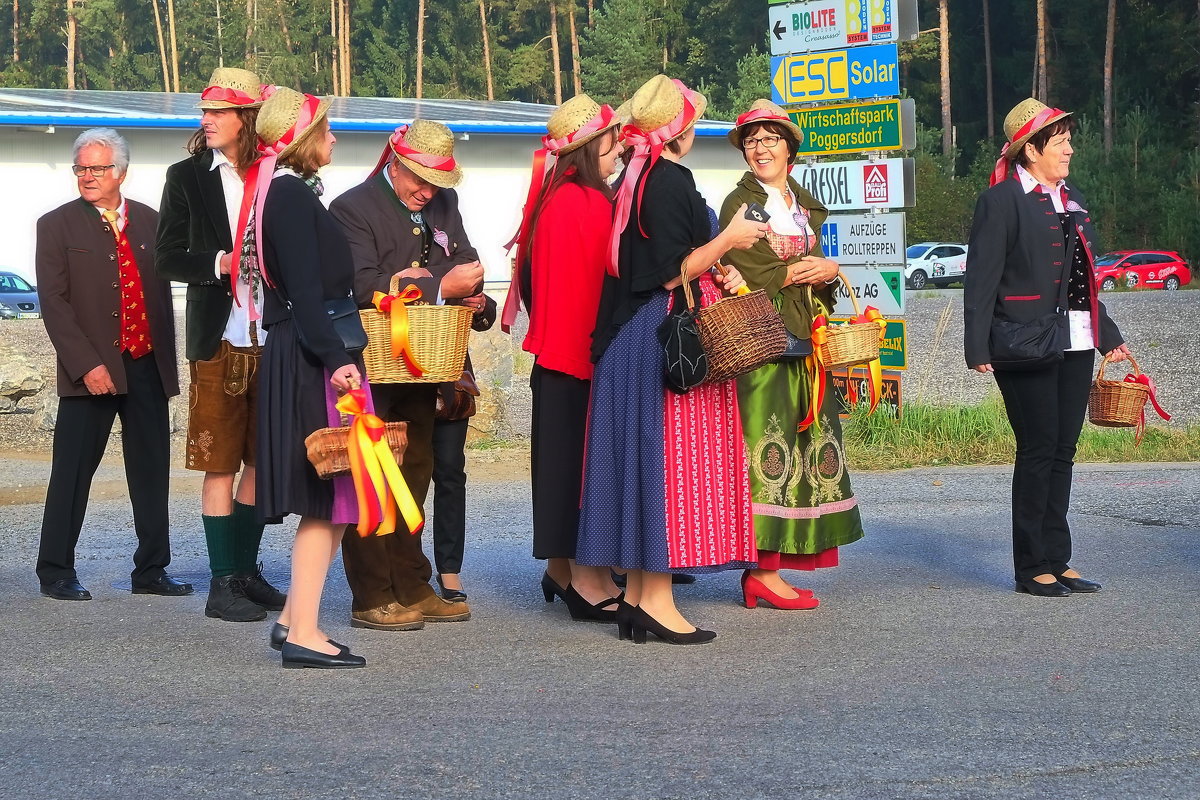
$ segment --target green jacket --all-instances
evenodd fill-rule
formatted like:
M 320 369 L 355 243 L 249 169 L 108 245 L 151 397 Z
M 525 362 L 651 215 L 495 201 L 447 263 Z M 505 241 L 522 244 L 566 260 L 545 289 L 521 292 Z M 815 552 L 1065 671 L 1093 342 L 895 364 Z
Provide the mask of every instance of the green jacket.
M 814 295 L 830 310 L 833 305 L 833 286 L 808 287 L 784 284 L 787 279 L 787 264 L 778 257 L 765 240 L 761 240 L 748 250 L 731 250 L 723 257 L 740 271 L 751 289 L 764 289 L 782 316 L 788 330 L 797 337 L 807 339 L 811 337 L 811 323 L 814 316 L 811 299 Z M 765 205 L 767 194 L 750 171 L 746 171 L 736 187 L 725 199 L 719 217 L 722 229 L 726 226 L 742 203 L 758 202 Z M 810 214 L 810 225 L 819 238 L 822 224 L 828 216 L 828 210 L 790 176 L 789 185 L 794 196 Z M 822 255 L 819 239 L 811 254 Z

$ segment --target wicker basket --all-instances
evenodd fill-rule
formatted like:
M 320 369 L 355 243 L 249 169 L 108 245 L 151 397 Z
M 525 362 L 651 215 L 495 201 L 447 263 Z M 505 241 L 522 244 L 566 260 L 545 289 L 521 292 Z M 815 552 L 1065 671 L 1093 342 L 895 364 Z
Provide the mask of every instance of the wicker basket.
M 456 381 L 463 371 L 474 311 L 467 306 L 452 305 L 408 304 L 407 309 L 411 352 L 426 372 L 420 377 L 414 377 L 402 358 L 392 358 L 390 316 L 372 308 L 360 310 L 361 320 L 368 337 L 368 345 L 363 354 L 367 374 L 373 384 L 402 383 L 439 383 Z M 393 276 L 388 291 L 393 297 L 399 294 L 399 278 Z
M 830 370 L 866 364 L 879 357 L 880 341 L 880 330 L 878 325 L 872 322 L 851 322 L 840 324 L 829 324 L 826 329 L 826 340 L 818 348 L 820 359 L 825 369 Z M 854 317 L 859 317 L 862 312 L 853 288 L 843 272 L 839 271 L 838 277 L 846 287 L 854 309 Z
M 747 373 L 779 357 L 787 347 L 787 336 L 784 322 L 763 290 L 757 290 L 721 299 L 708 307 L 700 308 L 696 314 L 701 342 L 708 361 L 708 372 L 703 383 L 721 383 Z M 695 308 L 689 283 L 685 280 L 682 287 L 690 308 Z M 717 268 L 724 272 L 724 268 L 718 264 Z
M 1089 421 L 1096 425 L 1106 427 L 1136 427 L 1142 417 L 1143 408 L 1149 397 L 1149 388 L 1143 384 L 1130 382 L 1109 380 L 1104 379 L 1104 369 L 1110 361 L 1106 355 L 1100 362 L 1098 374 L 1089 392 L 1088 411 Z M 1135 376 L 1141 376 L 1140 367 L 1132 355 L 1128 355 Z
M 327 427 L 316 430 L 305 439 L 307 457 L 321 479 L 328 479 L 350 473 L 350 466 L 348 453 L 349 427 Z M 385 435 L 397 464 L 401 464 L 407 443 L 407 422 L 387 422 L 385 426 Z

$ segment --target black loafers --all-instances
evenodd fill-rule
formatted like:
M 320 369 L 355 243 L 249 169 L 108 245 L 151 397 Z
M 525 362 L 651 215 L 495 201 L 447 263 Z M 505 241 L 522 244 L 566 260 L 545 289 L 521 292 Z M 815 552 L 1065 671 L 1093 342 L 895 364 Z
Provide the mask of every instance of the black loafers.
M 1082 593 L 1094 593 L 1099 591 L 1102 587 L 1100 583 L 1080 578 L 1076 578 L 1059 575 L 1057 578 L 1058 582 L 1065 586 L 1073 592 Z
M 192 584 L 179 581 L 163 573 L 159 578 L 147 583 L 134 583 L 132 587 L 132 594 L 151 594 L 165 596 L 185 596 L 193 593 Z
M 48 597 L 59 600 L 82 601 L 92 600 L 92 596 L 77 580 L 78 579 L 61 579 L 48 584 L 42 584 L 40 590 L 42 595 Z
M 269 640 L 270 647 L 277 651 L 281 651 L 289 633 L 289 627 L 276 622 L 272 626 L 270 633 Z M 333 640 L 326 640 L 344 652 L 350 652 L 348 647 Z
M 1026 579 L 1017 579 L 1016 584 L 1016 591 L 1042 597 L 1064 597 L 1072 594 L 1072 590 L 1062 583 L 1057 581 L 1047 584 L 1041 583 L 1031 578 Z
M 330 669 L 341 669 L 365 667 L 366 663 L 364 657 L 353 655 L 347 650 L 342 650 L 337 654 L 332 655 L 313 650 L 285 641 L 282 646 L 282 666 L 286 669 L 307 668 Z

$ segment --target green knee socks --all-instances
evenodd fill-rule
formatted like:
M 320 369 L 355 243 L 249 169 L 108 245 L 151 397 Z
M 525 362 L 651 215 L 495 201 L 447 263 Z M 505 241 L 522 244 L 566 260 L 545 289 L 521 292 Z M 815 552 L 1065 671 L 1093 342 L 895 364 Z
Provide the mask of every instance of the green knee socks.
M 237 571 L 239 560 L 234 519 L 234 515 L 216 516 L 201 515 L 207 544 L 211 574 L 216 578 L 232 576 Z
M 256 574 L 259 558 L 259 551 L 264 530 L 264 524 L 258 521 L 255 506 L 241 503 L 234 500 L 232 518 L 236 547 L 236 571 L 240 574 Z

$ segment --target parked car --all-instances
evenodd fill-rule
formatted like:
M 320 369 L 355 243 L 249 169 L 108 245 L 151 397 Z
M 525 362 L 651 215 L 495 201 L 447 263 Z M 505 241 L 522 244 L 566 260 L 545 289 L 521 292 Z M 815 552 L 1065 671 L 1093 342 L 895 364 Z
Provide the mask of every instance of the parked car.
M 908 288 L 920 290 L 928 285 L 943 285 L 962 280 L 966 269 L 967 246 L 962 244 L 939 242 L 925 242 L 909 246 L 906 251 L 905 281 Z
M 1160 288 L 1171 291 L 1191 282 L 1190 265 L 1175 251 L 1123 250 L 1109 253 L 1097 258 L 1094 265 L 1096 281 L 1102 290 L 1112 290 L 1122 283 L 1131 288 Z
M 40 302 L 35 288 L 19 275 L 11 272 L 0 272 L 0 319 L 12 319 L 29 318 L 36 319 L 41 317 Z

